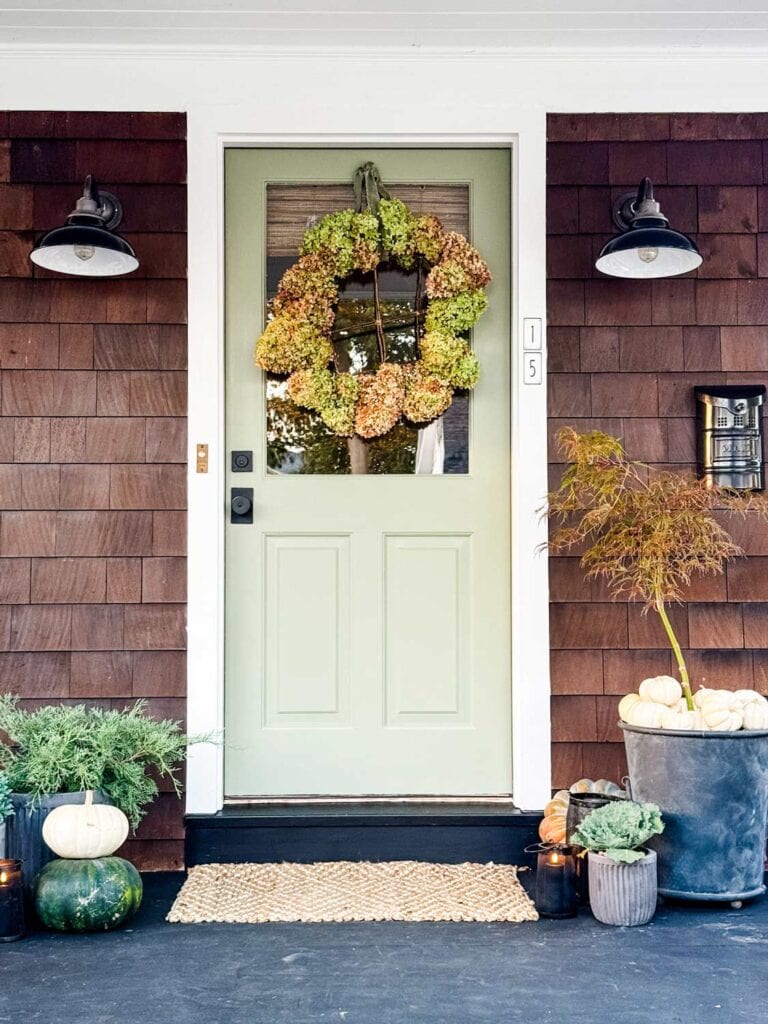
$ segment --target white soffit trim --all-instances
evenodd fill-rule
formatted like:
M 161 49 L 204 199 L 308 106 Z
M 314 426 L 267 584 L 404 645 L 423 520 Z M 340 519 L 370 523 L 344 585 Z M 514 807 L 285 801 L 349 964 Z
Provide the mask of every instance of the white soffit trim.
M 578 59 L 611 51 L 625 55 L 657 55 L 673 50 L 700 57 L 703 52 L 768 53 L 768 11 L 764 2 L 740 2 L 738 11 L 724 7 L 721 0 L 646 0 L 641 6 L 634 0 L 481 0 L 477 7 L 464 0 L 290 0 L 143 0 L 103 0 L 98 4 L 65 0 L 5 0 L 0 5 L 0 49 L 49 47 L 59 52 L 68 49 L 150 48 L 156 53 L 161 50 L 250 52 L 278 48 L 294 50 L 324 48 L 336 51 L 352 48 L 411 50 L 449 49 L 467 52 L 505 52 L 542 57 L 542 51 L 556 51 L 560 59 L 570 54 Z

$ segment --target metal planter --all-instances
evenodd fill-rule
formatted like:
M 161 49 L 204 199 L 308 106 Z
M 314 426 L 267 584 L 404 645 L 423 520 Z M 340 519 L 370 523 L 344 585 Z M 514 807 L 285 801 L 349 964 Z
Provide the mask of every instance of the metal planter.
M 647 844 L 658 852 L 658 887 L 661 895 L 685 899 L 719 901 L 738 901 L 764 893 L 763 870 L 768 812 L 768 731 L 708 732 L 687 732 L 645 728 L 621 723 L 628 760 L 631 794 L 635 801 L 656 803 L 661 808 L 666 830 Z
M 657 853 L 651 850 L 640 860 L 630 864 L 617 863 L 601 853 L 590 852 L 588 856 L 589 870 L 589 891 L 592 913 L 601 923 L 618 926 L 639 926 L 648 923 L 654 915 L 657 902 Z
M 64 804 L 84 804 L 87 793 L 81 791 L 42 797 L 35 801 L 30 794 L 10 794 L 15 812 L 6 822 L 7 835 L 6 844 L 8 857 L 21 860 L 23 864 L 22 873 L 25 891 L 30 895 L 33 891 L 35 880 L 43 866 L 55 857 L 44 841 L 42 835 L 42 828 L 44 820 L 53 809 Z M 104 793 L 96 791 L 94 795 L 94 803 L 103 804 L 112 803 Z

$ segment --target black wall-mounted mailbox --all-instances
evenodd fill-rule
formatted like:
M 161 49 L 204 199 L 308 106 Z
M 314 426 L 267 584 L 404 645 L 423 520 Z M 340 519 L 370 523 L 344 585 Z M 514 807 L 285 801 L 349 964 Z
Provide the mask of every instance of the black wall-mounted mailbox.
M 715 485 L 742 490 L 764 490 L 763 439 L 761 408 L 764 402 L 766 390 L 764 385 L 713 385 L 694 387 L 697 404 L 697 451 L 700 475 L 710 486 Z

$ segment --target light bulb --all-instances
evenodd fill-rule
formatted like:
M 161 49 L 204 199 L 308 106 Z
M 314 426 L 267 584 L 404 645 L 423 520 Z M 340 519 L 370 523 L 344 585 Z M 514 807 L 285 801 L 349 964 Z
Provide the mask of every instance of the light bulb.
M 641 261 L 645 263 L 651 263 L 655 261 L 659 254 L 658 248 L 640 248 L 638 251 L 638 255 Z
M 77 258 L 85 262 L 91 259 L 95 254 L 95 248 L 93 245 L 85 244 L 77 244 L 73 246 L 74 253 Z

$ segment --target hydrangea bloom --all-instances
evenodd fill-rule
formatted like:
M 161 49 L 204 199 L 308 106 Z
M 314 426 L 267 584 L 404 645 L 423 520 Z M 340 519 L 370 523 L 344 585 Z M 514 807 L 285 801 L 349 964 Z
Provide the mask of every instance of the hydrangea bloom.
M 359 397 L 356 410 L 355 423 L 355 432 L 360 436 L 366 438 L 376 437 L 386 433 L 396 424 L 401 415 L 404 396 L 404 374 L 401 365 L 390 363 L 382 363 L 376 374 L 366 374 L 359 377 Z
M 432 331 L 425 334 L 421 344 L 422 363 L 425 369 L 444 383 L 454 388 L 467 389 L 474 387 L 479 377 L 479 364 L 476 356 L 465 341 L 443 332 Z
M 452 389 L 427 371 L 422 362 L 417 362 L 411 366 L 405 377 L 405 389 L 402 410 L 404 416 L 414 424 L 428 423 L 444 413 L 451 404 L 453 396 Z
M 299 370 L 289 377 L 288 386 L 289 395 L 297 405 L 317 412 L 326 424 L 334 433 L 344 436 L 351 436 L 354 432 L 355 408 L 358 395 L 358 378 L 347 374 L 337 375 L 326 368 L 318 369 Z
M 281 315 L 271 320 L 257 342 L 255 358 L 258 365 L 267 371 L 283 375 L 291 374 L 298 369 L 311 367 L 326 366 L 332 358 L 333 352 L 330 340 L 308 321 L 288 315 Z

